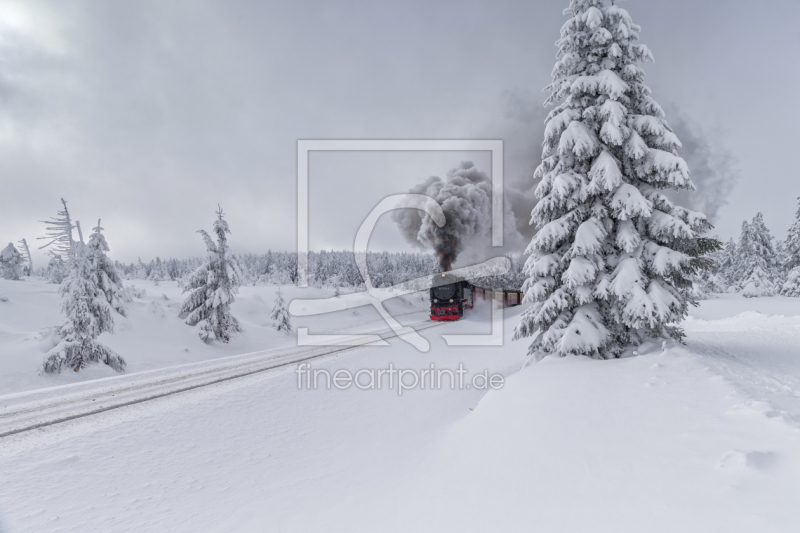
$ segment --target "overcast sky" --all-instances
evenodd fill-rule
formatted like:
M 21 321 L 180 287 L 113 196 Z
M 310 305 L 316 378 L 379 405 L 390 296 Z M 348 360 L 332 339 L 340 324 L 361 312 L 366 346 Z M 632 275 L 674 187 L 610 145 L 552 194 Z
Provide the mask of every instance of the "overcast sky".
M 209 1 L 34 1 L 0 1 L 0 243 L 43 235 L 42 220 L 54 214 L 63 196 L 86 232 L 102 217 L 114 259 L 198 256 L 205 250 L 196 229 L 210 228 L 218 202 L 225 208 L 232 231 L 231 244 L 239 253 L 295 248 L 296 140 L 301 139 L 503 138 L 506 148 L 506 178 L 514 190 L 515 207 L 530 212 L 525 199 L 541 151 L 543 87 L 549 82 L 566 0 L 486 1 Z M 641 40 L 652 49 L 657 63 L 645 65 L 646 80 L 687 147 L 687 156 L 701 191 L 693 202 L 708 210 L 723 239 L 737 235 L 742 220 L 761 210 L 774 234 L 783 238 L 793 216 L 800 189 L 796 130 L 800 120 L 800 3 L 795 0 L 631 0 L 622 4 L 642 27 Z M 441 176 L 467 157 L 489 171 L 487 154 L 320 154 L 311 157 L 311 248 L 349 248 L 358 225 L 382 196 L 405 191 L 432 174 Z M 381 221 L 372 249 L 400 249 L 403 245 L 389 219 Z

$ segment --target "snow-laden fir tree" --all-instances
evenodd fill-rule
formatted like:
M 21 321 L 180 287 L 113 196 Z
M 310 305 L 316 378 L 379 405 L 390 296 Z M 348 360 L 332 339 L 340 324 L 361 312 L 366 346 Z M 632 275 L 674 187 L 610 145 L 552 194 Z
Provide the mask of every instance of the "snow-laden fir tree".
M 290 321 L 290 317 L 285 305 L 281 290 L 279 285 L 276 295 L 274 306 L 272 310 L 270 318 L 273 320 L 274 327 L 279 331 L 284 331 L 288 333 L 291 331 L 292 327 Z
M 734 240 L 730 238 L 718 255 L 718 259 L 716 267 L 720 280 L 724 283 L 725 288 L 722 292 L 727 292 L 736 285 L 735 272 L 735 267 L 738 256 L 738 252 L 737 245 Z
M 785 242 L 785 261 L 783 266 L 785 271 L 789 271 L 800 266 L 800 197 L 797 198 L 798 207 L 794 220 L 789 229 L 787 238 Z
M 780 273 L 777 256 L 773 243 L 773 238 L 765 224 L 761 213 L 757 213 L 751 222 L 743 221 L 740 239 L 737 248 L 737 257 L 734 264 L 732 278 L 736 281 L 738 289 L 744 291 L 748 285 L 752 285 L 749 296 L 766 296 L 774 294 L 776 288 L 775 284 L 780 281 Z
M 139 256 L 137 264 L 135 268 L 135 272 L 134 277 L 137 279 L 143 279 L 141 280 L 147 279 L 147 272 L 146 265 L 142 262 Z
M 204 229 L 198 231 L 204 238 L 207 248 L 207 253 L 204 261 L 190 277 L 183 292 L 191 292 L 182 305 L 180 315 L 191 327 L 203 321 L 199 335 L 204 342 L 216 340 L 227 342 L 242 330 L 237 320 L 231 313 L 230 306 L 234 301 L 235 295 L 240 285 L 241 273 L 237 258 L 230 252 L 226 236 L 230 231 L 221 208 L 217 212 L 218 217 L 213 226 L 213 231 L 217 239 L 216 243 Z
M 67 267 L 65 262 L 59 255 L 51 254 L 50 259 L 45 269 L 44 276 L 48 283 L 59 284 L 63 281 L 67 274 Z
M 756 264 L 747 277 L 741 283 L 742 291 L 742 295 L 748 298 L 767 296 L 773 296 L 776 292 L 776 287 L 771 278 L 762 268 L 760 265 Z
M 539 228 L 526 252 L 530 255 L 525 265 L 524 301 L 528 305 L 515 332 L 515 338 L 534 337 L 528 352 L 537 356 L 579 354 L 605 359 L 619 356 L 626 347 L 650 338 L 682 338 L 681 320 L 686 316 L 693 274 L 709 263 L 700 256 L 718 247 L 718 241 L 699 237 L 711 227 L 705 216 L 673 204 L 661 190 L 694 190 L 685 161 L 677 154 L 681 144 L 669 126 L 662 111 L 643 82 L 644 72 L 637 64 L 653 59 L 649 48 L 637 43 L 639 28 L 624 9 L 601 0 L 572 0 L 565 13 L 572 17 L 562 26 L 557 63 L 553 71 L 547 104 L 561 102 L 547 117 L 542 162 L 533 176 L 540 181 L 535 191 L 539 200 L 532 213 L 532 220 Z
M 150 272 L 149 279 L 154 282 L 154 286 L 158 286 L 160 281 L 167 279 L 167 274 L 164 265 L 158 256 Z
M 103 332 L 113 332 L 114 323 L 113 311 L 96 282 L 96 274 L 93 269 L 88 247 L 80 241 L 73 245 L 68 264 L 68 275 L 61 284 L 59 291 L 62 299 L 61 308 L 67 319 L 60 329 L 61 341 L 47 355 L 43 365 L 43 371 L 47 373 L 57 373 L 68 368 L 78 371 L 91 363 L 102 362 L 122 373 L 127 365 L 123 358 L 107 347 L 97 342 L 97 337 Z
M 87 244 L 87 252 L 91 265 L 95 283 L 103 296 L 113 309 L 122 315 L 126 316 L 125 303 L 129 298 L 124 289 L 122 280 L 118 273 L 114 264 L 106 255 L 110 249 L 102 232 L 103 230 L 98 219 L 98 225 L 94 228 Z
M 799 267 L 795 267 L 788 273 L 787 278 L 781 288 L 780 293 L 782 296 L 795 297 L 800 297 L 800 265 Z
M 5 248 L 0 251 L 0 278 L 11 280 L 19 280 L 22 274 L 22 267 L 23 259 L 20 253 L 12 243 L 9 243 Z
M 25 238 L 24 238 L 19 241 L 20 249 L 19 247 L 20 252 L 23 256 L 23 259 L 29 264 L 25 268 L 25 275 L 29 276 L 33 275 L 33 269 L 32 258 L 28 244 Z

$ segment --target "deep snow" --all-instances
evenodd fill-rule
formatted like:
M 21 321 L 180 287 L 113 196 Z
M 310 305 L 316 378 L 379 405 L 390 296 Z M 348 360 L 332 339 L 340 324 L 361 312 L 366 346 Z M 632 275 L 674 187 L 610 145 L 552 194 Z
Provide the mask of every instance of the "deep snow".
M 9 531 L 548 531 L 725 531 L 790 532 L 800 525 L 800 349 L 800 298 L 749 298 L 727 295 L 703 302 L 686 322 L 687 346 L 653 344 L 640 347 L 641 356 L 612 361 L 549 358 L 524 367 L 526 343 L 509 341 L 520 308 L 506 311 L 505 346 L 494 348 L 447 348 L 440 334 L 487 331 L 488 310 L 484 305 L 462 321 L 422 332 L 433 348 L 426 354 L 395 338 L 388 347 L 360 348 L 312 363 L 315 369 L 410 368 L 455 368 L 460 362 L 473 373 L 488 369 L 507 377 L 502 390 L 412 390 L 399 396 L 396 390 L 299 390 L 293 368 L 280 369 L 0 441 L 0 512 Z M 206 346 L 171 314 L 178 288 L 157 289 L 135 305 L 127 329 L 105 340 L 143 370 L 295 341 L 265 325 L 274 287 L 245 288 L 235 310 L 249 332 L 236 346 Z M 26 282 L 0 288 L 10 302 L 0 302 L 0 357 L 19 364 L 1 378 L 14 390 L 30 389 L 41 354 L 32 332 L 58 319 L 44 307 L 53 301 L 48 287 Z M 314 334 L 385 327 L 379 320 L 344 313 L 310 324 Z M 424 318 L 423 301 L 391 304 L 412 313 L 400 318 L 408 324 Z M 166 292 L 165 318 L 148 316 L 148 305 Z

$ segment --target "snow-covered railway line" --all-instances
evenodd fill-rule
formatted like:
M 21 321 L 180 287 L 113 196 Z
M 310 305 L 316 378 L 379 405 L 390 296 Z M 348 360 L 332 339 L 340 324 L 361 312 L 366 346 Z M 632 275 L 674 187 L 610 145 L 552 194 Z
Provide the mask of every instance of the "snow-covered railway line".
M 381 332 L 365 335 L 363 344 L 340 346 L 295 346 L 227 357 L 221 359 L 191 364 L 48 389 L 42 389 L 0 397 L 0 438 L 6 437 L 92 415 L 172 395 L 293 364 L 368 346 L 376 334 L 385 340 L 398 336 L 391 329 Z M 440 325 L 439 323 L 422 322 L 410 326 L 419 331 Z

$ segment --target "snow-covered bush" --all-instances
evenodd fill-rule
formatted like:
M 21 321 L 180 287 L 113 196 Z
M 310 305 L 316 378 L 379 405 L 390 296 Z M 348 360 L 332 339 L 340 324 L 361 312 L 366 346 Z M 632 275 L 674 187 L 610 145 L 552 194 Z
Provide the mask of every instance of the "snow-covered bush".
M 59 331 L 61 341 L 47 354 L 42 370 L 46 373 L 57 373 L 67 368 L 77 371 L 95 362 L 105 363 L 118 372 L 124 372 L 126 363 L 122 357 L 95 340 L 102 332 L 113 332 L 114 322 L 112 309 L 96 282 L 96 277 L 92 267 L 89 250 L 81 241 L 74 244 L 68 266 L 68 275 L 58 289 L 62 299 L 61 308 L 67 319 Z
M 224 215 L 221 208 L 217 212 L 218 218 L 212 227 L 217 239 L 216 244 L 205 230 L 198 231 L 204 238 L 207 248 L 207 253 L 204 261 L 192 275 L 184 288 L 184 292 L 190 292 L 180 309 L 180 317 L 185 319 L 186 324 L 193 326 L 203 321 L 199 335 L 204 342 L 216 340 L 227 342 L 242 330 L 237 320 L 231 313 L 230 306 L 234 301 L 240 282 L 240 268 L 237 260 L 228 247 L 226 234 L 230 232 L 227 222 L 223 219 Z
M 280 287 L 278 287 L 275 302 L 270 317 L 273 321 L 274 327 L 279 331 L 283 331 L 290 332 L 292 328 L 290 321 L 290 317 L 286 308 Z
M 128 284 L 125 288 L 129 295 L 129 297 L 142 298 L 146 297 L 146 289 L 142 288 L 141 289 L 133 285 Z
M 558 60 L 553 71 L 548 103 L 562 102 L 547 116 L 542 162 L 533 175 L 540 181 L 535 192 L 540 200 L 532 211 L 532 220 L 539 228 L 526 252 L 530 255 L 525 265 L 524 303 L 528 304 L 516 329 L 515 338 L 532 337 L 529 354 L 580 354 L 604 359 L 618 357 L 627 346 L 643 342 L 647 338 L 681 338 L 684 332 L 676 325 L 686 316 L 693 276 L 703 264 L 699 256 L 715 248 L 711 239 L 700 239 L 700 235 L 711 227 L 705 216 L 673 204 L 661 190 L 693 190 L 686 163 L 677 153 L 680 143 L 665 119 L 664 113 L 643 82 L 644 72 L 636 64 L 653 59 L 648 47 L 637 43 L 639 28 L 624 9 L 601 0 L 572 0 L 567 11 L 572 17 L 562 26 Z
M 22 264 L 23 260 L 21 255 L 11 242 L 0 253 L 0 278 L 11 280 L 19 280 L 22 273 Z

